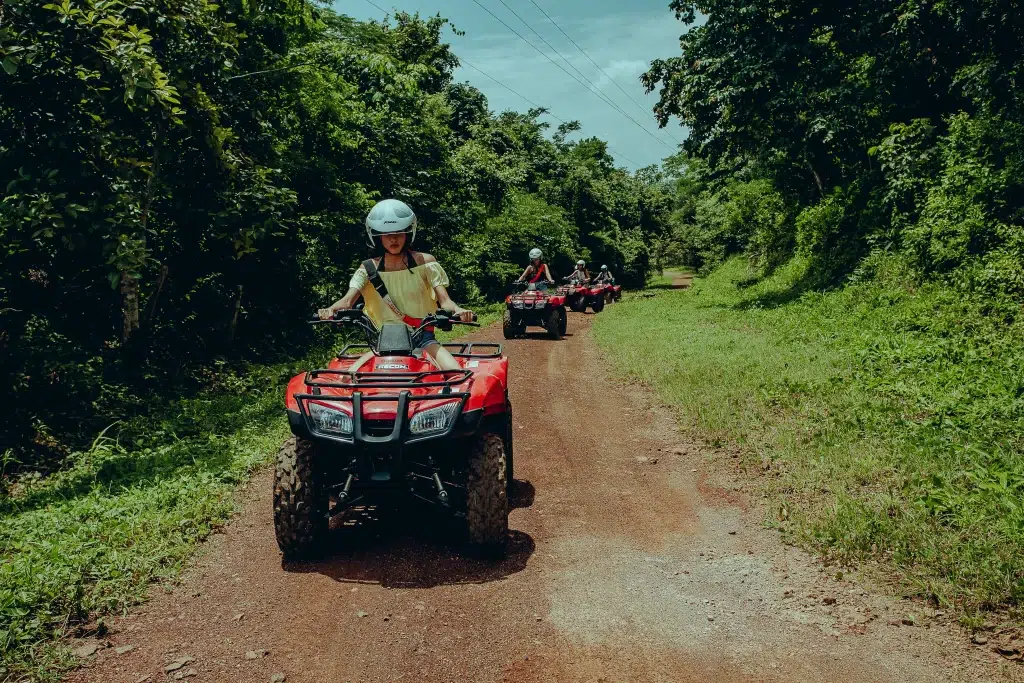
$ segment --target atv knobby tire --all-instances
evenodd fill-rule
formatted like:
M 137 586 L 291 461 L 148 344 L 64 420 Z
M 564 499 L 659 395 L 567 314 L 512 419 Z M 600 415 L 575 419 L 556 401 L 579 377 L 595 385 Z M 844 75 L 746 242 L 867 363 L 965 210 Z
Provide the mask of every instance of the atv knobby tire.
M 544 325 L 550 337 L 555 340 L 561 339 L 562 335 L 562 314 L 560 309 L 552 309 L 545 317 Z
M 278 454 L 275 471 L 273 495 L 274 505 L 274 523 L 277 542 L 286 559 L 310 557 L 320 550 L 328 529 L 328 499 L 318 487 L 315 465 L 315 445 L 309 441 L 293 437 L 286 442 Z
M 475 443 L 470 456 L 467 486 L 467 502 L 466 519 L 469 541 L 474 548 L 488 555 L 501 557 L 506 551 L 508 528 L 508 490 L 505 440 L 502 435 L 491 432 L 484 432 Z
M 579 299 L 575 300 L 570 304 L 571 310 L 578 313 L 584 313 L 587 308 L 586 298 L 580 297 Z
M 591 307 L 594 313 L 599 313 L 604 310 L 605 304 L 603 296 L 595 297 L 591 303 Z
M 560 336 L 564 337 L 567 332 L 567 314 L 563 307 L 559 309 L 560 319 L 559 328 L 560 332 Z
M 503 315 L 503 334 L 505 339 L 513 339 L 519 336 L 523 333 L 522 325 L 517 323 L 514 319 L 511 312 L 507 308 Z

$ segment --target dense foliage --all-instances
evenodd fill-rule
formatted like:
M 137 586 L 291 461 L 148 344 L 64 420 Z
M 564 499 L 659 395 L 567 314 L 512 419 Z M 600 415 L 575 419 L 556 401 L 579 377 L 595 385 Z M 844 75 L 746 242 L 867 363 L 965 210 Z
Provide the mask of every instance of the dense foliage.
M 296 355 L 311 339 L 304 321 L 315 308 L 343 291 L 354 264 L 366 256 L 361 221 L 375 200 L 394 195 L 414 205 L 422 222 L 420 247 L 434 251 L 453 276 L 456 297 L 475 302 L 499 294 L 535 244 L 546 248 L 560 272 L 579 256 L 607 263 L 627 280 L 643 281 L 665 201 L 652 174 L 632 174 L 615 167 L 600 139 L 569 140 L 576 123 L 549 135 L 542 110 L 494 115 L 481 92 L 452 78 L 459 61 L 443 39 L 446 20 L 398 14 L 390 23 L 359 22 L 301 0 L 210 2 L 206 0 L 61 0 L 50 4 L 17 0 L 0 5 L 0 265 L 0 385 L 15 397 L 0 430 L 6 472 L 57 468 L 68 454 L 114 421 L 147 412 L 155 392 L 192 387 L 212 360 Z
M 1024 283 L 1024 97 L 1018 81 L 1024 67 L 1024 24 L 1018 3 L 1006 0 L 963 3 L 920 0 L 785 2 L 778 0 L 676 0 L 671 7 L 691 29 L 681 39 L 682 55 L 654 62 L 643 80 L 661 95 L 656 111 L 663 124 L 675 116 L 692 131 L 682 154 L 671 160 L 673 208 L 666 258 L 704 268 L 709 283 L 677 302 L 704 340 L 687 374 L 664 379 L 690 410 L 705 416 L 726 405 L 729 409 L 702 424 L 782 461 L 788 475 L 778 492 L 806 541 L 845 561 L 866 556 L 883 561 L 906 579 L 909 591 L 963 611 L 972 626 L 983 623 L 976 610 L 1021 604 L 1024 594 L 1020 497 L 1024 480 L 1024 359 L 1021 354 Z M 685 334 L 669 328 L 662 333 L 677 349 Z
M 865 256 L 882 251 L 905 253 L 915 272 L 927 276 L 950 276 L 973 290 L 1016 296 L 1024 292 L 1024 102 L 1018 82 L 1024 63 L 1024 29 L 1018 4 L 1010 0 L 955 3 L 920 0 L 885 0 L 868 4 L 847 1 L 794 3 L 775 0 L 674 0 L 676 16 L 693 27 L 681 38 L 682 55 L 654 62 L 644 79 L 650 89 L 661 87 L 657 113 L 663 123 L 676 116 L 691 130 L 682 159 L 674 222 L 680 252 L 698 265 L 719 263 L 729 253 L 747 251 L 762 269 L 772 269 L 797 251 L 811 260 L 809 278 L 828 285 L 854 270 Z

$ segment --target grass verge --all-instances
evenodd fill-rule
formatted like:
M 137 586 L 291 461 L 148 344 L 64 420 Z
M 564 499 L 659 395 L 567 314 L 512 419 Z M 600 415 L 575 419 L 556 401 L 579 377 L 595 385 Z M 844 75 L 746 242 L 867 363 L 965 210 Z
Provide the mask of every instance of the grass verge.
M 112 426 L 88 451 L 74 454 L 64 470 L 45 479 L 26 479 L 0 496 L 0 681 L 54 681 L 76 662 L 59 641 L 101 616 L 119 612 L 143 600 L 151 582 L 175 578 L 197 545 L 227 520 L 235 509 L 233 491 L 257 468 L 267 462 L 290 434 L 282 405 L 283 388 L 290 377 L 313 365 L 323 365 L 326 352 L 299 362 L 218 372 L 210 377 L 212 388 L 196 398 L 171 400 L 152 417 Z M 489 306 L 477 310 L 482 326 L 499 319 L 502 306 Z M 457 325 L 452 332 L 438 334 L 446 342 L 472 330 Z
M 796 260 L 766 279 L 753 280 L 744 261 L 732 260 L 687 290 L 654 289 L 610 308 L 595 320 L 595 336 L 624 374 L 649 384 L 676 410 L 681 424 L 712 443 L 732 442 L 742 447 L 748 467 L 768 472 L 764 482 L 778 502 L 778 522 L 791 539 L 845 565 L 876 558 L 889 568 L 905 592 L 957 610 L 967 626 L 980 626 L 986 610 L 1016 608 L 1024 594 L 1024 457 L 1024 325 L 1019 318 L 1019 303 L 997 304 L 937 285 L 920 286 L 903 278 L 894 263 L 879 262 L 872 277 L 830 293 L 801 292 L 803 268 Z

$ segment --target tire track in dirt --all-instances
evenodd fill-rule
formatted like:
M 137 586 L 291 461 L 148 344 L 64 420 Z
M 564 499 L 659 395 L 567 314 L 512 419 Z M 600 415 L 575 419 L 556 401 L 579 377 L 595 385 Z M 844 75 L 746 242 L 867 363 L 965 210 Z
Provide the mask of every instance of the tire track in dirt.
M 451 538 L 451 521 L 429 509 L 414 507 L 406 515 L 369 512 L 364 523 L 332 532 L 333 552 L 321 562 L 282 565 L 272 530 L 270 470 L 259 473 L 240 494 L 243 512 L 207 545 L 179 585 L 169 590 L 155 588 L 152 601 L 112 624 L 111 645 L 69 680 L 136 683 L 169 680 L 186 671 L 188 681 L 270 681 L 274 673 L 286 673 L 288 682 L 458 681 L 527 683 L 547 681 L 915 681 L 968 680 L 980 669 L 965 656 L 961 640 L 950 629 L 892 628 L 883 615 L 894 603 L 864 595 L 853 585 L 828 579 L 799 552 L 782 547 L 737 492 L 714 493 L 728 483 L 710 475 L 707 450 L 681 439 L 669 415 L 642 391 L 610 381 L 588 331 L 593 316 L 571 314 L 568 337 L 556 343 L 538 335 L 505 344 L 511 363 L 511 396 L 514 405 L 517 485 L 509 558 L 496 564 L 465 558 Z M 166 663 L 185 656 L 193 659 L 176 672 L 164 673 Z M 493 327 L 473 335 L 479 340 L 498 340 L 501 328 Z

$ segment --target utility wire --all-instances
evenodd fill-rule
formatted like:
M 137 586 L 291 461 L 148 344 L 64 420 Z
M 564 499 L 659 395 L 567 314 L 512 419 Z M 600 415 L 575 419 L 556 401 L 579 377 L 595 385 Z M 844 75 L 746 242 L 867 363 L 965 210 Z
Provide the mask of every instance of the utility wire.
M 646 115 L 652 114 L 632 96 L 624 90 L 614 78 L 609 74 L 570 36 L 566 33 L 544 9 L 533 0 L 530 0 L 531 4 L 542 13 L 555 28 L 573 44 L 577 49 L 582 54 L 612 83 Z M 677 143 L 682 144 L 682 142 L 665 129 L 666 131 Z
M 600 92 L 593 90 L 568 71 L 552 58 L 495 14 L 478 0 L 473 0 L 474 3 L 484 10 L 507 29 L 517 36 L 573 80 L 596 96 L 604 103 L 609 103 Z M 634 119 L 619 108 L 613 105 L 613 109 L 617 111 L 634 123 L 639 128 L 653 139 L 661 144 L 674 153 L 677 151 L 665 142 L 653 134 Z
M 567 122 L 554 114 L 547 108 L 542 106 L 513 89 L 509 86 L 490 75 L 466 60 L 460 57 L 460 61 L 471 68 L 529 104 L 535 108 L 545 110 L 547 114 L 562 124 L 566 124 Z M 509 30 L 516 34 L 520 38 L 536 49 L 536 47 L 516 31 L 509 26 L 486 7 L 474 0 L 480 7 L 502 24 Z M 640 165 L 625 155 L 618 152 L 606 143 L 607 149 L 618 157 L 633 165 L 635 168 L 639 169 Z M 391 14 L 371 0 L 365 0 L 366 2 L 386 15 Z M 540 53 L 561 69 L 561 66 L 551 60 L 544 52 Z M 573 76 L 567 72 L 566 73 L 571 77 Z M 580 82 L 574 78 L 578 83 Z
M 366 2 L 374 7 L 380 11 L 385 15 L 390 15 L 390 13 L 375 3 L 370 0 L 366 0 Z
M 226 81 L 243 78 L 269 73 L 290 70 L 315 64 L 315 62 L 306 62 L 298 64 L 282 67 L 268 69 L 245 73 L 232 76 L 225 79 Z
M 544 109 L 548 115 L 563 124 L 568 123 L 556 115 L 546 108 L 523 95 L 484 71 L 469 62 L 461 57 L 459 61 L 473 69 L 534 107 L 538 109 Z M 609 145 L 607 147 L 609 151 L 633 165 L 637 169 L 642 168 L 639 164 L 628 157 L 620 153 Z
M 591 87 L 588 88 L 619 113 L 627 118 L 664 146 L 670 151 L 674 152 L 673 148 L 648 130 L 644 126 L 634 119 L 609 97 L 603 93 L 596 84 L 573 64 L 553 45 L 538 31 L 503 0 L 498 1 L 535 35 L 568 66 Z

